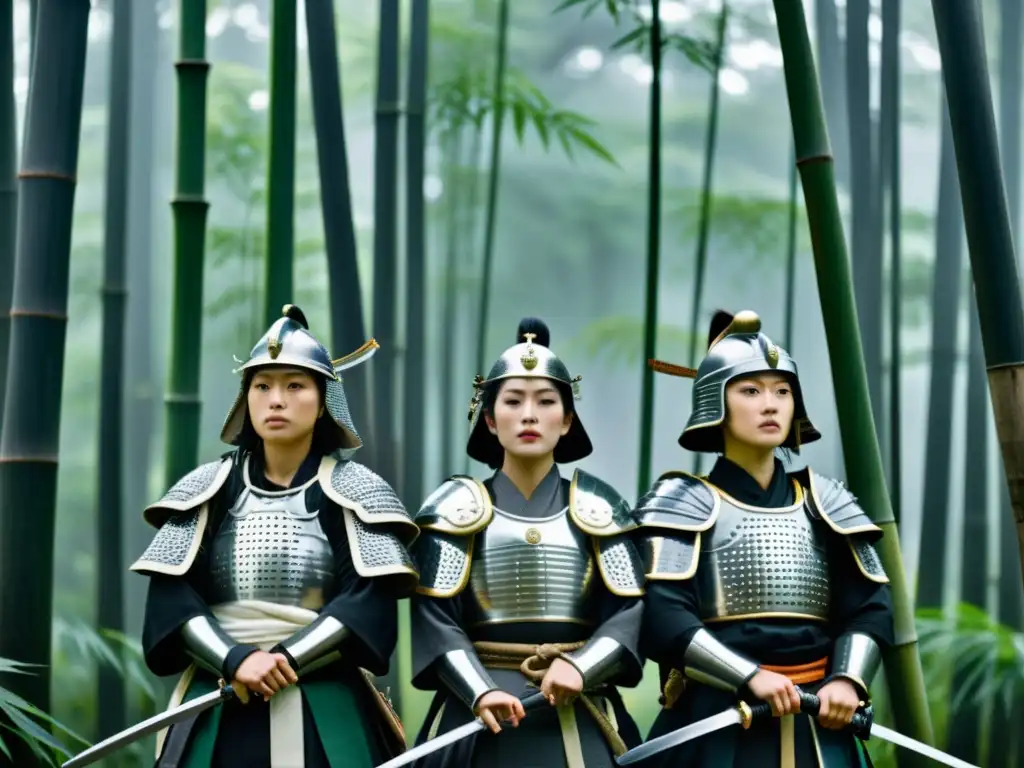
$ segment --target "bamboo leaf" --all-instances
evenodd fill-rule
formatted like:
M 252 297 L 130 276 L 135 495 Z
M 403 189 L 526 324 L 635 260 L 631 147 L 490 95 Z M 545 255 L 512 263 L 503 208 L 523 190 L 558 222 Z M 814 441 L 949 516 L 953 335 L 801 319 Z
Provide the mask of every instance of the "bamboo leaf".
M 524 133 L 527 117 L 528 106 L 521 101 L 517 101 L 512 104 L 512 113 L 515 132 L 518 142 L 522 144 L 524 137 Z
M 596 156 L 617 167 L 619 167 L 618 163 L 607 149 L 591 135 L 579 128 L 571 127 L 566 129 L 567 131 L 577 143 L 583 146 Z
M 639 26 L 616 40 L 611 45 L 612 50 L 620 49 L 630 45 L 638 46 L 642 48 L 644 40 L 649 31 L 647 27 L 643 26 Z
M 543 146 L 546 151 L 550 149 L 550 132 L 543 113 L 534 113 L 532 116 L 533 123 Z
M 58 752 L 68 756 L 72 754 L 69 749 L 52 735 L 23 713 L 20 709 L 0 701 L 0 709 L 8 718 L 14 726 L 30 743 L 43 744 Z M 45 753 L 34 747 L 37 756 L 43 757 Z

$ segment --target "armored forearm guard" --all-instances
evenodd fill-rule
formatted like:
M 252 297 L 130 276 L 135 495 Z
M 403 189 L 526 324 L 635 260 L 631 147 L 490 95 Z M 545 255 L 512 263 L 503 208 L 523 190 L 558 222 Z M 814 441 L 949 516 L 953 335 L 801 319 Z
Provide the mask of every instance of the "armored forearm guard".
M 216 621 L 212 621 L 206 616 L 196 616 L 183 625 L 181 632 L 188 653 L 201 665 L 218 676 L 224 674 L 223 667 L 228 654 L 237 643 L 219 626 Z
M 461 649 L 447 653 L 438 659 L 438 677 L 448 688 L 474 712 L 478 701 L 484 694 L 499 689 L 475 654 Z
M 592 689 L 613 678 L 621 671 L 621 659 L 625 649 L 619 642 L 609 637 L 597 637 L 579 650 L 566 654 L 562 657 L 574 666 L 580 672 L 584 682 L 584 690 Z
M 350 635 L 350 630 L 333 616 L 322 615 L 280 644 L 279 648 L 289 659 L 296 674 L 301 675 L 310 665 L 336 649 L 341 642 Z
M 711 686 L 730 691 L 735 691 L 750 680 L 757 672 L 759 668 L 756 663 L 732 651 L 705 629 L 699 629 L 693 637 L 684 655 L 685 673 L 687 677 Z
M 866 701 L 869 696 L 869 687 L 881 663 L 881 652 L 875 641 L 867 634 L 854 632 L 842 635 L 837 639 L 833 654 L 832 673 L 829 679 L 842 678 L 851 682 Z

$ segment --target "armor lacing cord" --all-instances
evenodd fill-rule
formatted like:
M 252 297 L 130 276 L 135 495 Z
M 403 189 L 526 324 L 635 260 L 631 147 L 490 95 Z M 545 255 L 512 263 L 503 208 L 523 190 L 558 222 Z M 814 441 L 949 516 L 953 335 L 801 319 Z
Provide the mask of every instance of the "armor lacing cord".
M 539 686 L 552 662 L 556 659 L 585 646 L 585 641 L 573 643 L 547 643 L 538 645 L 479 641 L 472 645 L 484 667 L 518 671 L 531 682 Z M 576 726 L 573 705 L 557 707 L 562 731 L 568 768 L 584 768 L 579 736 Z M 616 757 L 627 752 L 627 747 L 609 718 L 585 692 L 578 697 L 580 702 L 594 719 Z

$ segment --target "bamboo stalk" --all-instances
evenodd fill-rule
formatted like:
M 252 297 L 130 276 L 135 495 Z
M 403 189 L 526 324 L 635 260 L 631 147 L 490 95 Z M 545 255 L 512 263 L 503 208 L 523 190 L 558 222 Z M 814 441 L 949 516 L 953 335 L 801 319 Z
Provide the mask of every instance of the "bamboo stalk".
M 494 85 L 493 89 L 491 153 L 487 203 L 485 218 L 483 262 L 478 318 L 479 328 L 476 355 L 476 371 L 484 374 L 491 283 L 492 279 L 497 207 L 497 198 L 500 175 L 501 147 L 505 108 L 505 75 L 507 63 L 507 49 L 509 18 L 509 0 L 499 0 L 498 13 L 498 36 Z
M 373 382 L 374 438 L 372 449 L 374 469 L 390 482 L 394 482 L 395 464 L 392 457 L 394 445 L 394 376 L 396 333 L 396 298 L 395 283 L 397 242 L 397 168 L 399 104 L 399 0 L 380 0 L 377 100 L 375 117 L 374 220 L 373 334 L 383 346 L 375 358 Z
M 425 119 L 429 56 L 429 0 L 414 0 L 411 13 L 411 41 L 408 59 L 408 84 L 405 157 L 407 174 L 406 189 L 406 322 L 405 335 L 406 363 L 404 373 L 404 405 L 402 494 L 411 506 L 423 499 L 424 423 L 426 410 L 425 385 L 427 380 L 426 361 L 426 240 L 424 210 L 425 140 Z
M 19 185 L 18 232 L 4 431 L 0 444 L 0 606 L 0 656 L 40 665 L 31 676 L 12 675 L 3 685 L 46 712 L 50 709 L 51 606 L 53 593 L 54 537 L 62 385 L 64 369 L 70 255 L 90 3 L 86 0 L 39 0 L 38 48 L 48 54 L 37 58 L 29 92 Z M 10 738 L 14 765 L 33 765 L 35 760 Z
M 174 230 L 174 258 L 171 350 L 166 408 L 165 486 L 169 487 L 197 465 L 201 401 L 199 389 L 202 335 L 204 257 L 205 232 L 209 203 L 204 199 L 207 86 L 210 65 L 205 59 L 206 0 L 181 0 L 179 60 L 175 63 L 178 84 L 176 121 L 177 141 L 175 192 L 172 202 Z
M 949 3 L 932 1 L 961 186 L 961 197 L 980 322 L 997 433 L 1007 477 L 1020 546 L 1024 552 L 1024 369 L 1024 314 L 1006 196 L 1003 185 L 980 12 L 975 3 Z
M 461 127 L 454 127 L 451 135 L 442 139 L 442 157 L 447 157 L 447 169 L 442 168 L 444 178 L 446 246 L 443 270 L 443 302 L 440 338 L 447 339 L 456 334 L 457 299 L 458 293 L 458 261 L 457 238 L 460 191 L 457 181 L 459 163 L 461 158 L 462 132 Z M 462 391 L 456 384 L 456 350 L 454 344 L 447 342 L 441 344 L 441 460 L 440 473 L 447 476 L 459 462 L 455 455 L 454 438 L 458 431 L 457 412 L 455 408 L 455 399 Z
M 294 301 L 293 279 L 296 103 L 296 0 L 273 0 L 270 67 L 269 157 L 267 183 L 267 245 L 265 258 L 264 321 L 268 326 L 280 317 L 283 306 Z
M 0 4 L 0 92 L 0 436 L 3 432 L 3 419 L 10 333 L 10 315 L 13 290 L 17 215 L 17 191 L 16 182 L 17 160 L 17 112 L 14 94 L 15 65 L 14 60 L 14 0 L 3 0 Z
M 97 529 L 98 591 L 98 628 L 124 632 L 122 518 L 125 328 L 127 293 L 126 277 L 127 255 L 128 160 L 131 110 L 132 0 L 114 0 L 106 160 L 105 248 L 101 361 L 100 420 L 99 429 Z M 103 739 L 122 730 L 126 725 L 125 682 L 120 672 L 108 663 L 98 669 L 98 736 Z M 120 646 L 111 646 L 111 653 L 120 657 Z
M 963 220 L 959 204 L 959 184 L 946 101 L 943 96 L 940 106 L 940 122 L 942 128 L 936 221 L 931 311 L 930 375 L 922 511 L 923 519 L 928 523 L 921 528 L 920 562 L 943 562 L 948 533 L 946 512 L 950 490 L 952 423 L 949 416 L 953 408 L 953 391 L 958 352 L 957 331 L 961 291 Z M 922 569 L 917 580 L 917 601 L 920 606 L 941 607 L 944 601 L 944 569 Z
M 798 180 L 795 149 L 791 153 L 792 158 L 789 181 L 787 239 L 786 251 L 785 304 L 784 348 L 792 353 L 795 306 L 796 276 L 797 231 L 798 197 Z
M 656 341 L 658 317 L 658 283 L 660 271 L 661 174 L 661 104 L 662 46 L 660 0 L 650 0 L 652 13 L 650 39 L 652 78 L 650 90 L 647 248 L 645 311 L 642 360 L 647 361 L 656 358 Z M 654 371 L 645 364 L 642 370 L 640 442 L 637 499 L 646 493 L 650 485 L 654 402 Z
M 328 269 L 332 345 L 337 354 L 358 348 L 366 339 L 356 232 L 354 220 L 342 102 L 333 0 L 305 0 L 310 80 L 319 169 L 322 213 Z M 345 393 L 360 433 L 367 444 L 372 444 L 367 372 L 362 366 L 345 371 Z
M 875 433 L 851 277 L 816 69 L 801 2 L 774 1 L 797 157 L 811 233 L 821 307 L 829 350 L 848 484 L 866 510 L 885 533 L 878 550 L 891 582 L 897 638 L 894 646 L 885 656 L 885 668 L 898 730 L 929 743 L 933 737 L 919 656 L 913 611 L 901 558 L 899 539 L 888 496 L 877 437 Z

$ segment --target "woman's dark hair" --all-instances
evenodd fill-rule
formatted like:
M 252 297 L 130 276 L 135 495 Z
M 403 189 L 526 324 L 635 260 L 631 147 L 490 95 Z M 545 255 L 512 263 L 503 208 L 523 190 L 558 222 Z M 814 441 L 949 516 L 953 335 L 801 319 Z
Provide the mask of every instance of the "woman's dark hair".
M 323 376 L 312 371 L 302 370 L 313 379 L 316 384 L 319 394 L 320 405 L 324 408 L 323 412 L 314 424 L 311 452 L 323 455 L 327 455 L 334 452 L 337 448 L 335 435 L 331 423 L 331 417 L 326 408 L 326 381 Z M 261 445 L 262 439 L 255 430 L 246 405 L 244 420 L 237 444 L 240 449 L 251 452 Z M 243 396 L 247 397 L 250 388 L 255 374 L 267 366 L 262 366 L 245 371 L 243 382 Z

